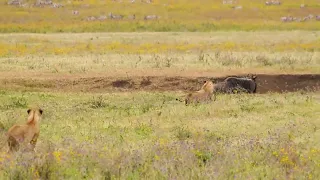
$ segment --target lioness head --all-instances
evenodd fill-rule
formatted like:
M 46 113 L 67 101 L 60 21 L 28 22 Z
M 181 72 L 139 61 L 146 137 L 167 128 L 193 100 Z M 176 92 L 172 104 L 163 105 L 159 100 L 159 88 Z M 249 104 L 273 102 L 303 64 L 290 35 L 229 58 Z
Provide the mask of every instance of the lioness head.
M 43 111 L 43 110 L 39 108 L 36 108 L 32 109 L 28 109 L 27 112 L 30 116 L 31 111 L 32 112 L 34 112 L 40 115 L 42 115 Z
M 212 81 L 208 80 L 207 80 L 203 82 L 205 83 L 204 84 L 201 89 L 205 91 L 206 92 L 211 92 L 209 93 L 213 92 L 214 88 L 214 83 Z
M 29 124 L 31 122 L 39 122 L 41 119 L 42 113 L 43 115 L 43 110 L 40 108 L 31 108 L 27 110 L 28 116 L 29 114 L 28 119 Z

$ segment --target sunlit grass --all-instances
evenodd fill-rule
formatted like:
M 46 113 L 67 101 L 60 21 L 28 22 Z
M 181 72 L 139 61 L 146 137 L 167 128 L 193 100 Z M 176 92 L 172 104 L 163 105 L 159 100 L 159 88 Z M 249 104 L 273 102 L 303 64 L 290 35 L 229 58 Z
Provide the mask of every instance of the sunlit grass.
M 74 55 L 85 54 L 89 52 L 95 54 L 115 53 L 126 54 L 150 54 L 159 53 L 180 52 L 182 53 L 200 51 L 223 51 L 246 52 L 250 51 L 259 52 L 278 52 L 295 51 L 312 52 L 319 51 L 320 41 L 318 32 L 307 32 L 303 31 L 291 32 L 286 31 L 284 32 L 264 32 L 250 33 L 240 32 L 231 34 L 227 32 L 211 33 L 200 33 L 196 34 L 188 33 L 156 33 L 152 34 L 136 33 L 132 34 L 128 33 L 123 33 L 81 34 L 74 34 L 34 35 L 28 34 L 6 35 L 0 36 L 0 57 L 9 57 L 44 54 L 47 55 Z
M 5 43 L 0 44 L 0 57 L 20 56 L 45 54 L 50 55 L 69 55 L 82 54 L 85 52 L 89 52 L 97 54 L 103 54 L 112 52 L 115 53 L 149 54 L 156 53 L 179 52 L 186 52 L 203 50 L 208 51 L 213 51 L 217 50 L 222 51 L 236 51 L 240 52 L 255 51 L 269 51 L 280 52 L 293 50 L 296 51 L 305 51 L 309 52 L 320 51 L 320 43 L 319 39 L 314 41 L 305 43 L 287 42 L 274 44 L 271 48 L 260 46 L 255 43 L 239 43 L 232 41 L 227 41 L 219 43 L 214 43 L 206 42 L 202 43 L 200 42 L 196 44 L 179 42 L 173 43 L 161 43 L 157 42 L 153 43 L 129 44 L 125 42 L 114 41 L 108 42 L 97 42 L 77 43 L 79 42 L 60 44 L 54 44 L 51 42 L 41 42 L 37 43 L 27 42 L 22 42 L 18 44 L 12 45 L 12 43 Z
M 320 109 L 318 94 L 304 93 L 273 94 L 257 95 L 220 95 L 216 101 L 206 105 L 192 106 L 186 106 L 182 103 L 175 100 L 179 93 L 151 93 L 146 92 L 126 93 L 93 94 L 73 93 L 64 94 L 56 93 L 29 93 L 2 91 L 0 97 L 1 103 L 1 123 L 6 131 L 14 122 L 23 122 L 26 117 L 26 107 L 21 107 L 17 101 L 24 99 L 28 104 L 40 104 L 44 110 L 44 115 L 41 125 L 41 132 L 37 147 L 37 155 L 25 154 L 9 155 L 5 153 L 3 148 L 0 154 L 0 177 L 5 178 L 21 177 L 80 178 L 97 178 L 108 177 L 125 179 L 129 178 L 136 179 L 175 178 L 179 179 L 194 178 L 209 178 L 224 179 L 235 176 L 242 179 L 251 178 L 282 178 L 292 177 L 304 179 L 311 177 L 317 179 L 320 175 L 318 170 L 320 147 L 317 131 L 319 124 L 318 118 Z M 1 143 L 5 144 L 4 135 Z
M 24 34 L 0 35 L 0 70 L 4 72 L 19 73 L 25 72 L 40 73 L 60 73 L 64 74 L 85 73 L 111 73 L 106 70 L 121 71 L 132 71 L 151 70 L 193 71 L 204 71 L 219 72 L 231 70 L 257 72 L 295 72 L 318 73 L 320 68 L 319 57 L 320 44 L 318 32 L 300 31 L 293 31 L 275 32 L 265 31 L 255 33 L 239 32 L 191 33 L 119 33 L 51 34 Z
M 307 2 L 303 2 L 296 0 L 285 2 L 280 6 L 265 6 L 263 1 L 254 1 L 245 0 L 232 5 L 223 5 L 222 1 L 211 1 L 207 0 L 191 1 L 183 0 L 171 2 L 167 0 L 159 1 L 149 4 L 138 1 L 134 3 L 127 1 L 120 2 L 108 1 L 93 1 L 85 0 L 83 1 L 72 1 L 68 3 L 64 1 L 57 1 L 55 2 L 64 4 L 64 8 L 56 8 L 46 7 L 42 8 L 32 7 L 12 7 L 5 4 L 7 3 L 0 3 L 0 32 L 6 33 L 11 32 L 28 32 L 39 33 L 62 32 L 121 32 L 154 31 L 201 31 L 236 30 L 250 31 L 259 30 L 292 30 L 296 29 L 303 30 L 319 30 L 319 22 L 313 19 L 307 22 L 300 22 L 284 23 L 280 21 L 280 17 L 289 15 L 302 18 L 310 14 L 317 15 L 319 7 L 317 0 L 310 0 Z M 118 21 L 110 20 L 89 22 L 85 19 L 90 16 L 96 16 L 107 15 L 111 12 L 115 14 L 120 14 L 125 16 L 123 20 Z M 144 15 L 156 14 L 161 17 L 159 20 L 148 22 L 144 21 Z M 128 19 L 128 15 L 136 14 L 136 19 L 132 20 Z M 239 10 L 235 10 L 231 8 L 233 6 L 242 6 L 243 8 Z M 72 10 L 77 10 L 81 13 L 78 15 L 72 15 Z M 300 7 L 300 3 L 305 3 L 308 7 L 301 9 Z

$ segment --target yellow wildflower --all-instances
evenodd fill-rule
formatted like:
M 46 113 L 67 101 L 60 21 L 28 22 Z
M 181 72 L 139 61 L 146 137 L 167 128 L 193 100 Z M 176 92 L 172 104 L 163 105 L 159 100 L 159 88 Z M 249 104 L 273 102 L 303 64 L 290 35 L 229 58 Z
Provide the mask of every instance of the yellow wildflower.
M 277 157 L 278 157 L 278 154 L 275 150 L 272 154 Z
M 53 154 L 57 161 L 58 162 L 62 161 L 61 160 L 61 152 L 59 151 L 54 151 Z
M 156 160 L 160 160 L 160 157 L 157 155 L 155 155 L 154 158 Z

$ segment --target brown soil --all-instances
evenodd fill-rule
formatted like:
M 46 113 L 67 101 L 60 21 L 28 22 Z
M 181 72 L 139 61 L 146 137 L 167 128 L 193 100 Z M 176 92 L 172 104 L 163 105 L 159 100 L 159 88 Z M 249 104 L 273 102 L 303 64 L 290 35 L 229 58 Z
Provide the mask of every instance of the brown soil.
M 198 90 L 202 84 L 204 80 L 209 79 L 213 80 L 215 82 L 223 81 L 227 76 L 219 77 L 193 77 L 171 76 L 147 76 L 113 77 L 104 76 L 98 77 L 72 77 L 64 78 L 60 77 L 53 78 L 55 77 L 47 78 L 36 77 L 30 78 L 18 77 L 8 78 L 8 77 L 0 79 L 0 89 L 20 90 L 37 91 L 49 91 L 72 92 L 108 92 L 131 91 L 191 91 Z M 257 74 L 257 93 L 278 92 L 290 92 L 303 90 L 304 91 L 320 91 L 320 74 L 288 74 L 284 75 L 264 74 Z

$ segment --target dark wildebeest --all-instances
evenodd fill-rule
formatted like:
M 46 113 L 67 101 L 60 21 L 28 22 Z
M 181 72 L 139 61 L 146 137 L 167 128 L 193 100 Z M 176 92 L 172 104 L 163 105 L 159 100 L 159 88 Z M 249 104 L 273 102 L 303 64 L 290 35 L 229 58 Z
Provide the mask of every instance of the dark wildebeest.
M 257 76 L 251 76 L 249 77 L 241 77 L 243 78 L 235 77 L 229 77 L 226 79 L 225 80 L 227 88 L 232 89 L 233 93 L 235 91 L 233 90 L 239 91 L 239 90 L 243 92 L 251 93 L 255 93 L 256 91 L 256 86 L 257 86 L 255 81 L 256 77 Z
M 256 77 L 257 76 L 251 75 L 247 76 L 249 77 L 229 77 L 227 78 L 223 81 L 215 84 L 214 89 L 214 93 L 225 93 L 229 94 L 241 92 L 248 93 L 254 93 L 256 92 L 256 88 L 257 86 L 255 81 Z

